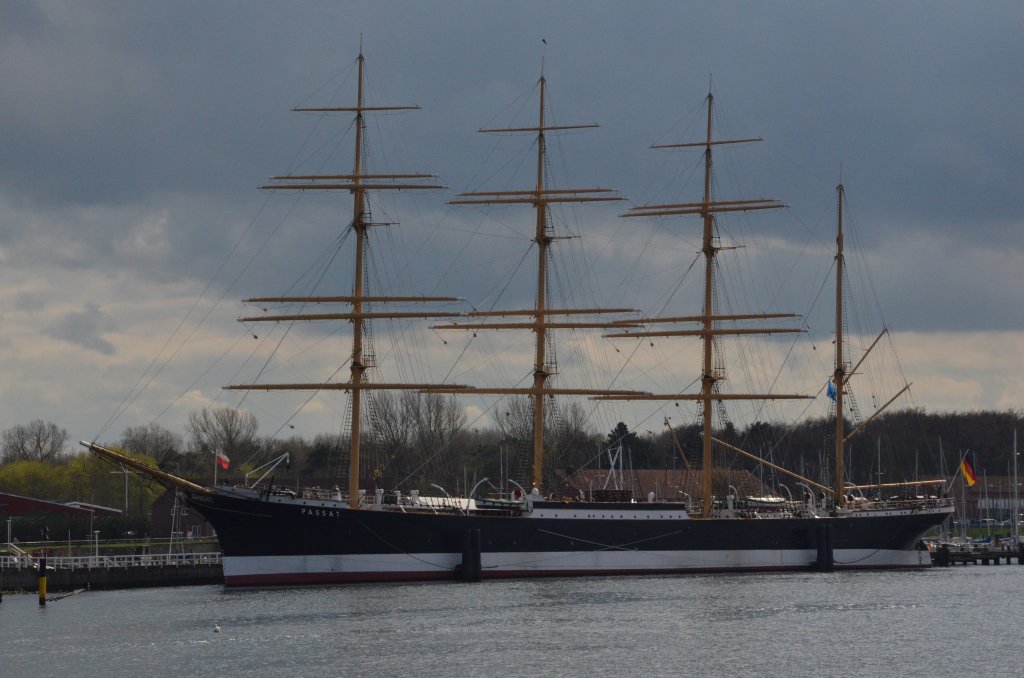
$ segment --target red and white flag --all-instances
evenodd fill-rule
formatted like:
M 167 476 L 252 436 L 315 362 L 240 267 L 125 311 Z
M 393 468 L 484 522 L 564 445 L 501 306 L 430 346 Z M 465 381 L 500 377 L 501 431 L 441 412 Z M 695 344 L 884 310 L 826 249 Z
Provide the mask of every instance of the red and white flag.
M 226 454 L 220 451 L 217 451 L 215 457 L 216 455 L 216 460 L 220 467 L 224 469 L 228 469 L 230 461 Z

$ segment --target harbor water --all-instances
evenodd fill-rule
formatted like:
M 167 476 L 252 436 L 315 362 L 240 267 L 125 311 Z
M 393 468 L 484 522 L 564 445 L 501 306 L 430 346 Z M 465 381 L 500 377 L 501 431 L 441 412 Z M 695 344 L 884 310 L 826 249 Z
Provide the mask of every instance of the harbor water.
M 84 592 L 39 606 L 35 594 L 6 595 L 0 606 L 0 676 L 596 676 L 814 676 L 869 675 L 900 676 L 1023 676 L 1020 607 L 1024 597 L 1024 566 L 937 568 L 926 571 L 517 580 L 471 584 L 441 583 L 227 591 L 218 586 Z

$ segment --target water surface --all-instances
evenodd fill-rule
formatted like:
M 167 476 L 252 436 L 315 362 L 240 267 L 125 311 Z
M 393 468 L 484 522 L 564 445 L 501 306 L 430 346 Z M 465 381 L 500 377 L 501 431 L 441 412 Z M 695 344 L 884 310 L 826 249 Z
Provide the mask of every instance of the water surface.
M 6 596 L 0 607 L 0 676 L 417 676 L 783 676 L 879 675 L 884 676 L 1022 676 L 1019 604 L 1024 598 L 1024 566 L 938 568 L 915 572 L 828 573 L 521 580 L 467 584 L 404 584 L 232 591 L 212 587 L 86 592 L 39 607 L 35 595 Z

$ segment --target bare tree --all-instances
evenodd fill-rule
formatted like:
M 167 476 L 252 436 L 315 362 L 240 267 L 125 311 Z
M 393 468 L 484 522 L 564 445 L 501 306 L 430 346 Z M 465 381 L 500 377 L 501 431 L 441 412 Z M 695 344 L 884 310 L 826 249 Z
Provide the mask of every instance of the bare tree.
M 419 394 L 408 392 L 402 393 L 400 396 L 389 392 L 372 393 L 368 412 L 370 427 L 375 442 L 388 457 L 401 453 L 406 453 L 411 445 L 414 434 L 414 420 L 408 414 L 416 407 L 410 402 L 419 399 Z
M 418 447 L 429 453 L 449 445 L 464 430 L 466 415 L 459 407 L 455 397 L 432 393 L 418 394 L 408 392 L 403 395 L 403 409 L 415 428 L 415 440 Z
M 122 435 L 121 447 L 130 452 L 147 456 L 161 464 L 180 453 L 183 444 L 181 436 L 151 421 L 150 424 L 126 428 Z
M 528 396 L 510 396 L 499 409 L 494 422 L 503 439 L 519 442 L 526 444 L 533 440 L 533 402 Z
M 405 392 L 400 395 L 388 393 L 375 393 L 369 413 L 374 451 L 367 455 L 366 470 L 376 483 L 391 486 L 428 474 L 435 480 L 447 482 L 456 477 L 457 458 L 461 455 L 455 450 L 465 432 L 465 417 L 454 396 Z
M 55 423 L 36 420 L 27 425 L 17 425 L 4 431 L 0 437 L 2 441 L 2 459 L 4 463 L 26 460 L 47 461 L 55 460 L 63 451 L 68 435 L 66 429 L 59 428 Z
M 550 460 L 553 468 L 579 468 L 587 466 L 593 459 L 595 455 L 596 444 L 599 440 L 590 423 L 590 416 L 584 406 L 579 401 L 571 401 L 565 404 L 560 403 L 550 409 L 556 420 L 552 437 L 551 454 L 545 456 Z
M 188 419 L 187 427 L 194 451 L 213 453 L 220 450 L 233 459 L 255 451 L 259 447 L 256 435 L 258 424 L 256 417 L 247 411 L 226 407 L 211 410 L 207 408 L 191 412 Z

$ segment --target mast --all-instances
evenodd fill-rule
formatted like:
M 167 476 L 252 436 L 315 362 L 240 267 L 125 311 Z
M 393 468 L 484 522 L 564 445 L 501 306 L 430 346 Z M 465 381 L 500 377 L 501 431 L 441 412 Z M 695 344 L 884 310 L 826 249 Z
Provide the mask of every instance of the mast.
M 758 138 L 716 140 L 713 135 L 713 116 L 714 96 L 710 91 L 706 97 L 707 111 L 705 141 L 690 143 L 654 145 L 650 148 L 680 149 L 685 148 L 704 148 L 704 176 L 702 201 L 695 203 L 645 205 L 632 208 L 624 217 L 638 217 L 684 215 L 699 215 L 702 223 L 702 253 L 704 257 L 704 288 L 702 313 L 698 316 L 646 319 L 646 323 L 698 322 L 701 329 L 691 330 L 627 331 L 606 335 L 610 337 L 644 337 L 699 336 L 702 342 L 701 392 L 697 394 L 660 394 L 621 398 L 613 396 L 607 399 L 665 400 L 692 400 L 700 403 L 703 428 L 702 443 L 702 517 L 711 518 L 713 506 L 713 405 L 716 401 L 806 398 L 808 396 L 777 394 L 722 394 L 718 383 L 724 379 L 724 374 L 714 368 L 715 337 L 722 335 L 793 333 L 803 331 L 798 328 L 722 328 L 719 322 L 776 318 L 794 318 L 796 314 L 774 313 L 719 315 L 715 305 L 715 259 L 721 248 L 715 239 L 715 217 L 716 213 L 778 209 L 786 206 L 774 199 L 757 199 L 718 201 L 712 196 L 713 146 L 762 141 Z
M 714 94 L 709 92 L 707 98 L 707 116 L 704 161 L 705 167 L 703 197 L 701 208 L 702 232 L 702 249 L 705 259 L 705 277 L 702 325 L 705 331 L 702 338 L 703 350 L 703 368 L 701 378 L 701 402 L 703 431 L 702 438 L 702 481 L 703 517 L 710 517 L 713 503 L 713 396 L 717 379 L 713 371 L 714 313 L 714 262 L 717 251 L 714 241 L 714 219 L 711 207 L 712 135 Z
M 844 453 L 845 449 L 844 410 L 844 398 L 846 377 L 843 348 L 844 337 L 843 310 L 843 285 L 844 263 L 843 215 L 844 185 L 840 183 L 837 187 L 837 217 L 836 260 L 835 357 L 835 367 L 833 377 L 833 382 L 835 393 L 835 474 L 834 497 L 835 507 L 842 507 L 845 503 Z
M 537 136 L 536 176 L 532 190 L 491 191 L 463 193 L 449 205 L 499 205 L 520 204 L 533 206 L 535 213 L 535 228 L 533 240 L 538 248 L 534 309 L 511 311 L 479 311 L 466 314 L 467 319 L 499 316 L 532 316 L 532 322 L 501 322 L 495 323 L 463 322 L 434 326 L 434 329 L 502 330 L 527 329 L 534 331 L 534 360 L 532 385 L 527 388 L 473 388 L 472 393 L 487 395 L 528 395 L 533 403 L 532 432 L 532 486 L 540 489 L 543 485 L 544 449 L 543 445 L 545 397 L 560 395 L 580 395 L 635 394 L 635 391 L 612 391 L 600 389 L 554 388 L 548 386 L 549 378 L 557 372 L 547 353 L 547 344 L 550 339 L 549 329 L 570 329 L 628 327 L 638 325 L 627 321 L 552 321 L 552 316 L 590 314 L 627 313 L 633 309 L 549 309 L 547 295 L 549 250 L 552 243 L 560 238 L 553 236 L 546 217 L 550 204 L 618 201 L 623 199 L 608 188 L 552 189 L 546 187 L 544 177 L 546 158 L 546 133 L 596 127 L 596 124 L 548 125 L 545 112 L 546 79 L 542 72 L 539 82 L 539 103 L 538 124 L 534 127 L 480 129 L 484 133 L 531 133 Z M 441 392 L 462 393 L 459 388 Z
M 356 112 L 353 175 L 353 216 L 352 225 L 357 237 L 356 244 L 353 294 L 354 298 L 352 306 L 354 314 L 361 314 L 362 308 L 364 255 L 366 234 L 365 209 L 365 189 L 362 184 L 362 140 L 365 123 L 363 115 L 363 75 L 365 59 L 360 49 L 358 65 L 357 108 Z M 351 394 L 350 459 L 348 496 L 350 508 L 359 508 L 359 480 L 361 441 L 361 385 L 365 369 L 363 350 L 363 320 L 357 319 L 353 324 L 352 352 L 350 370 L 352 389 Z
M 367 296 L 364 289 L 366 274 L 365 250 L 369 229 L 375 225 L 370 219 L 366 203 L 367 192 L 373 190 L 408 190 L 439 189 L 444 187 L 424 180 L 437 178 L 428 174 L 367 174 L 364 168 L 365 113 L 418 110 L 420 106 L 367 106 L 364 100 L 364 57 L 361 47 L 357 60 L 357 98 L 355 107 L 295 108 L 297 112 L 342 112 L 355 114 L 355 133 L 353 168 L 351 174 L 284 175 L 272 177 L 274 182 L 260 187 L 269 190 L 289 190 L 348 191 L 353 198 L 351 227 L 356 235 L 352 292 L 350 296 L 258 297 L 246 301 L 261 303 L 298 303 L 302 304 L 343 303 L 351 305 L 351 313 L 305 313 L 241 317 L 240 322 L 282 322 L 332 320 L 346 320 L 352 323 L 352 346 L 350 356 L 350 380 L 346 383 L 238 384 L 224 387 L 231 390 L 344 390 L 351 393 L 351 435 L 348 477 L 348 505 L 354 509 L 359 507 L 362 395 L 363 390 L 407 390 L 434 391 L 445 385 L 393 383 L 368 383 L 365 378 L 369 366 L 364 343 L 365 323 L 372 319 L 454 317 L 460 314 L 445 312 L 366 312 L 363 304 L 398 302 L 450 302 L 459 300 L 453 297 Z
M 869 416 L 847 433 L 845 428 L 844 403 L 849 381 L 867 359 L 883 336 L 888 335 L 888 330 L 883 328 L 852 368 L 846 369 L 846 350 L 844 334 L 844 309 L 843 286 L 845 267 L 843 220 L 843 205 L 845 201 L 845 186 L 840 182 L 837 186 L 837 211 L 835 317 L 835 363 L 832 381 L 835 393 L 835 468 L 833 492 L 836 507 L 844 506 L 846 493 L 845 470 L 845 445 L 853 438 L 866 430 L 869 423 L 883 414 L 901 395 L 909 390 L 912 384 L 907 383 Z M 880 439 L 878 443 L 879 486 L 881 473 Z
M 538 203 L 535 208 L 536 220 L 535 241 L 538 247 L 536 310 L 535 320 L 539 323 L 535 333 L 535 351 L 533 393 L 533 454 L 532 458 L 533 486 L 540 488 L 542 480 L 543 452 L 544 401 L 543 392 L 549 373 L 546 368 L 545 353 L 546 329 L 542 323 L 546 306 L 547 268 L 548 248 L 551 241 L 547 233 L 546 208 Z M 536 194 L 541 195 L 544 189 L 543 165 L 546 153 L 545 126 L 545 99 L 546 79 L 542 73 L 539 83 L 539 103 L 537 149 Z

